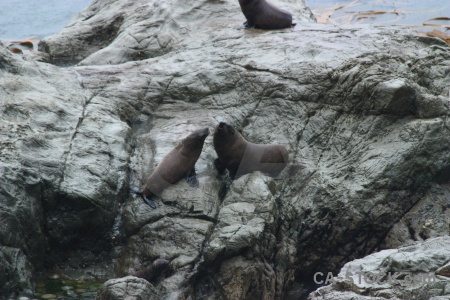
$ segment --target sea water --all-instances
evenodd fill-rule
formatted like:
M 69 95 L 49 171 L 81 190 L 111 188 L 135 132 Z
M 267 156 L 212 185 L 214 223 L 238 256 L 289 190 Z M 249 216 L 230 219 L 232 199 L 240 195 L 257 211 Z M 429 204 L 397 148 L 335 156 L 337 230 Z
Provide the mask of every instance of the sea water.
M 426 21 L 433 18 L 443 16 L 450 17 L 450 0 L 332 0 L 305 0 L 306 4 L 314 11 L 316 17 L 333 10 L 329 23 L 340 25 L 360 23 L 366 24 L 399 25 L 405 25 L 419 27 L 426 23 L 439 23 L 449 27 L 449 21 Z M 0 40 L 20 40 L 32 37 L 37 40 L 60 31 L 69 21 L 90 4 L 93 0 L 0 0 Z M 340 6 L 345 6 L 336 10 L 332 9 Z
M 67 23 L 90 4 L 93 0 L 0 0 L 0 40 L 20 40 L 29 38 L 40 39 L 60 31 Z
M 322 15 L 322 19 L 331 12 L 330 16 L 327 23 L 336 25 L 357 24 L 391 25 L 398 26 L 406 26 L 415 28 L 420 27 L 426 31 L 437 29 L 442 31 L 446 31 L 446 26 L 450 25 L 449 20 L 434 20 L 438 17 L 450 17 L 450 0 L 305 0 L 306 4 L 313 10 L 314 14 L 318 20 Z

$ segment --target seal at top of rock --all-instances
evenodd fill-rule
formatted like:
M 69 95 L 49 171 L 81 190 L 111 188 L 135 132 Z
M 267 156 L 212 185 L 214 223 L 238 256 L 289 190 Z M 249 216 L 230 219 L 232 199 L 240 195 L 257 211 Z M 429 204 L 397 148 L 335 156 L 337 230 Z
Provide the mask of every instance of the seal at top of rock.
M 244 24 L 246 28 L 253 27 L 263 29 L 276 29 L 289 28 L 294 26 L 297 24 L 292 23 L 292 15 L 288 11 L 278 8 L 265 0 L 238 0 L 242 11 L 247 20 Z
M 283 145 L 275 144 L 257 144 L 246 141 L 242 135 L 232 126 L 222 121 L 216 128 L 213 139 L 214 147 L 218 157 L 215 161 L 215 165 L 220 174 L 227 168 L 232 179 L 254 171 L 260 171 L 271 176 L 276 176 L 284 169 L 288 162 L 288 151 Z
M 209 128 L 205 128 L 196 130 L 185 138 L 173 149 L 166 155 L 149 177 L 144 187 L 139 191 L 135 189 L 131 191 L 143 197 L 144 201 L 153 208 L 156 208 L 156 202 L 152 198 L 154 195 L 159 196 L 165 188 L 177 182 L 184 177 L 190 186 L 196 188 L 199 184 L 196 176 L 195 165 L 201 153 L 205 140 L 209 133 Z

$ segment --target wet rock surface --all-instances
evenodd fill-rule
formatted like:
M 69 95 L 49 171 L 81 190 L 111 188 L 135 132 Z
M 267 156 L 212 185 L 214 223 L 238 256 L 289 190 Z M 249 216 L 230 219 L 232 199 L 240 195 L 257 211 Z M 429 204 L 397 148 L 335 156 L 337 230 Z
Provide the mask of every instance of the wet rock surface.
M 0 260 L 0 267 L 10 270 L 0 280 L 11 283 L 5 293 L 32 286 L 32 274 L 20 279 L 18 275 L 57 267 L 77 277 L 88 276 L 106 279 L 129 275 L 150 266 L 157 258 L 171 261 L 151 285 L 133 276 L 106 282 L 100 294 L 115 297 L 136 294 L 169 299 L 283 299 L 294 282 L 310 284 L 314 273 L 322 270 L 337 271 L 343 264 L 385 248 L 396 248 L 407 242 L 448 235 L 450 203 L 450 130 L 448 102 L 450 71 L 450 49 L 438 39 L 419 37 L 407 29 L 380 27 L 331 27 L 314 24 L 302 1 L 273 2 L 292 11 L 296 28 L 268 31 L 239 28 L 245 20 L 236 1 L 96 1 L 61 32 L 40 42 L 41 57 L 19 56 L 0 46 L 0 225 L 0 244 L 20 254 L 26 273 Z M 215 171 L 212 138 L 208 137 L 196 166 L 200 187 L 193 190 L 184 180 L 168 188 L 156 200 L 159 207 L 155 211 L 128 191 L 130 187 L 141 187 L 157 163 L 183 138 L 197 128 L 214 127 L 220 120 L 233 124 L 247 140 L 257 143 L 274 143 L 286 145 L 291 159 L 285 170 L 275 179 L 255 171 L 232 182 Z
M 195 0 L 181 1 L 175 0 L 163 1 L 148 1 L 138 0 L 109 3 L 102 1 L 94 1 L 91 6 L 82 13 L 59 33 L 41 41 L 39 48 L 50 55 L 51 61 L 56 64 L 69 64 L 78 63 L 82 65 L 93 65 L 118 64 L 130 61 L 137 61 L 160 56 L 192 47 L 203 47 L 204 41 L 214 37 L 216 32 L 237 27 L 247 21 L 240 10 L 239 3 L 231 0 L 225 1 Z M 293 14 L 295 21 L 300 22 L 310 22 L 313 18 L 312 14 L 303 1 L 285 0 L 280 3 Z

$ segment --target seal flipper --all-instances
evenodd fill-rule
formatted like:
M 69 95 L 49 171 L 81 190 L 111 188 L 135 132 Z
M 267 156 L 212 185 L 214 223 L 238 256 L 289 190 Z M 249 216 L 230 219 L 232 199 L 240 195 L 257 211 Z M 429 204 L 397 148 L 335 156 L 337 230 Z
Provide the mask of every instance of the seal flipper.
M 143 198 L 144 202 L 148 204 L 148 205 L 154 209 L 158 208 L 157 207 L 157 206 L 156 202 L 152 199 L 146 196 L 143 196 Z
M 214 160 L 214 164 L 217 170 L 220 175 L 223 174 L 226 168 L 221 162 L 218 158 Z
M 142 191 L 141 193 L 138 187 L 134 187 L 130 189 L 130 193 L 131 192 L 138 195 L 142 197 L 145 203 L 146 203 L 151 207 L 154 209 L 158 208 L 157 207 L 157 205 L 155 201 L 149 197 L 148 198 L 145 194 L 144 196 Z
M 194 188 L 198 188 L 199 187 L 199 183 L 196 174 L 195 167 L 196 166 L 192 167 L 190 171 L 188 172 L 186 176 L 186 180 L 190 187 Z
M 248 22 L 250 21 L 247 21 L 243 23 L 245 29 L 251 28 L 255 27 L 255 25 L 250 23 Z

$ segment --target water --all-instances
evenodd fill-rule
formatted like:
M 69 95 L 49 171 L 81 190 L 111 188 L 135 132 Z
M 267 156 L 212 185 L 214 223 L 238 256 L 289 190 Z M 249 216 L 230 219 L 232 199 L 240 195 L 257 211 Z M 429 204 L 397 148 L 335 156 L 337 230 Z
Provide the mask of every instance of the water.
M 423 23 L 432 18 L 440 16 L 450 17 L 450 1 L 446 0 L 350 0 L 306 0 L 307 5 L 314 11 L 315 16 L 325 18 L 331 11 L 331 15 L 326 22 L 333 24 L 355 24 L 359 23 L 368 24 L 384 24 L 418 26 L 423 26 Z M 0 37 L 1 41 L 10 40 L 22 40 L 32 37 L 35 41 L 60 31 L 69 21 L 90 4 L 93 0 L 0 0 Z M 430 22 L 450 27 L 450 20 Z M 446 27 L 429 27 L 430 31 L 435 28 L 444 31 Z M 376 11 L 379 13 L 363 13 L 369 11 Z M 344 6 L 343 8 L 335 9 L 339 6 Z
M 20 40 L 29 38 L 40 39 L 60 31 L 67 23 L 92 2 L 92 0 L 0 0 L 0 38 L 2 41 L 9 40 Z
M 405 25 L 413 27 L 419 27 L 428 31 L 436 29 L 449 33 L 450 24 L 449 20 L 428 20 L 438 17 L 450 17 L 450 1 L 446 0 L 382 0 L 305 0 L 306 4 L 312 9 L 314 14 L 319 22 L 338 25 L 353 24 L 401 25 Z M 425 25 L 431 23 L 438 26 Z
M 38 281 L 36 291 L 30 299 L 38 299 L 42 300 L 46 299 L 55 300 L 94 300 L 97 292 L 100 288 L 103 282 L 97 281 L 80 281 L 64 279 L 59 278 L 59 276 L 55 275 L 50 277 L 49 277 L 42 281 Z

